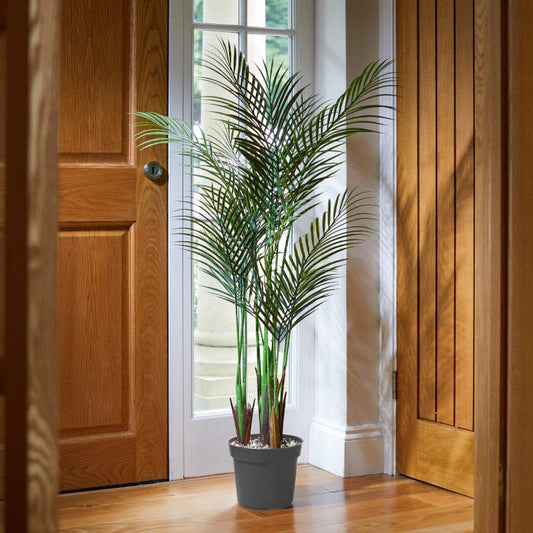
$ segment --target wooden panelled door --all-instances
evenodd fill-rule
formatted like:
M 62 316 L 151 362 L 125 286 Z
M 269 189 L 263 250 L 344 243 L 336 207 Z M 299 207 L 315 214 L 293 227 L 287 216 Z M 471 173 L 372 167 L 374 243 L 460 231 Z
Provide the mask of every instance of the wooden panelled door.
M 397 0 L 398 38 L 398 308 L 398 381 L 397 472 L 464 494 L 473 495 L 474 435 L 474 94 L 474 41 L 473 0 Z
M 135 147 L 132 110 L 167 111 L 167 0 L 65 0 L 62 7 L 59 136 L 60 168 L 59 178 L 58 309 L 59 345 L 61 489 L 68 490 L 167 478 L 167 197 L 166 176 L 154 182 L 144 176 L 143 167 L 149 160 L 166 163 L 166 147 L 157 147 L 142 151 Z

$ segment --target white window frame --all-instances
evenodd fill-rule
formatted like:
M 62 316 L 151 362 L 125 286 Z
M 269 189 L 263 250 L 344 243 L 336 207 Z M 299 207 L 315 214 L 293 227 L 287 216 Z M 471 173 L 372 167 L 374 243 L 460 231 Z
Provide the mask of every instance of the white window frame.
M 185 409 L 192 404 L 192 367 L 193 349 L 192 326 L 192 275 L 190 258 L 175 242 L 176 223 L 175 212 L 181 199 L 190 194 L 190 178 L 185 171 L 182 158 L 169 149 L 168 170 L 169 174 L 168 193 L 168 342 L 169 357 L 168 374 L 169 479 L 183 479 L 185 471 Z M 193 23 L 193 0 L 169 0 L 169 115 L 190 122 L 192 118 L 193 29 L 234 31 L 245 36 L 241 46 L 245 52 L 247 44 L 246 34 L 279 35 L 294 36 L 292 54 L 294 70 L 302 73 L 304 83 L 313 91 L 313 64 L 314 2 L 310 0 L 294 0 L 291 16 L 294 28 L 285 30 L 248 27 L 244 30 L 243 25 L 220 25 L 208 23 Z M 308 429 L 311 416 L 311 385 L 313 381 L 313 364 L 299 364 L 303 356 L 308 357 L 314 355 L 314 325 L 312 318 L 298 328 L 294 337 L 294 374 L 301 374 L 304 397 L 301 414 Z M 247 0 L 239 0 L 241 17 L 239 23 L 246 22 Z M 307 450 L 305 444 L 301 456 L 301 462 L 307 462 Z M 306 440 L 307 435 L 300 435 Z

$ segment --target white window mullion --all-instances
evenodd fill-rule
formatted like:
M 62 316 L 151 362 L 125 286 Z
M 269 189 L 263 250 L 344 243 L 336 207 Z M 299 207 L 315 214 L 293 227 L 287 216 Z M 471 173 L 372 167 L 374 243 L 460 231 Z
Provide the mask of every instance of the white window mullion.
M 239 22 L 242 27 L 239 37 L 240 37 L 240 51 L 247 57 L 248 42 L 247 25 L 248 21 L 247 4 L 247 0 L 239 0 Z
M 296 33 L 295 29 L 272 28 L 249 26 L 238 24 L 233 25 L 229 24 L 201 23 L 194 23 L 194 29 L 213 31 L 235 32 L 236 33 L 243 31 L 252 34 L 266 35 L 281 36 L 294 37 Z
M 239 21 L 240 25 L 245 26 L 248 24 L 247 4 L 247 0 L 239 0 Z

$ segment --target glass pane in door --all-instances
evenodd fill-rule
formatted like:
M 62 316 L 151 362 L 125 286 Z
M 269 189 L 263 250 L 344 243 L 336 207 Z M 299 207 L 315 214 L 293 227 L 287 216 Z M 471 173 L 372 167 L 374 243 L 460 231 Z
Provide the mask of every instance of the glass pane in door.
M 248 22 L 248 26 L 275 28 L 285 29 L 289 27 L 290 17 L 289 0 L 247 0 Z
M 229 410 L 229 397 L 235 398 L 235 376 L 237 365 L 237 347 L 235 325 L 235 310 L 232 304 L 224 301 L 212 293 L 210 287 L 216 287 L 215 283 L 194 261 L 193 266 L 193 387 L 193 414 L 202 414 L 215 410 Z M 222 95 L 222 90 L 202 77 L 213 75 L 201 65 L 204 54 L 213 52 L 221 38 L 237 46 L 239 40 L 237 33 L 208 31 L 196 29 L 194 35 L 193 123 L 196 127 L 200 127 L 211 136 L 217 136 L 217 114 L 220 119 L 220 110 L 214 110 L 205 97 Z M 251 63 L 261 64 L 265 61 L 290 68 L 290 38 L 283 36 L 261 35 L 248 35 L 248 58 Z M 254 321 L 250 316 L 248 326 L 248 346 L 247 391 L 250 403 L 256 396 L 256 375 L 255 371 L 257 356 Z M 193 192 L 200 182 L 201 170 L 193 174 Z M 287 379 L 287 387 L 290 391 L 290 379 Z
M 229 410 L 229 397 L 235 398 L 235 375 L 237 363 L 237 347 L 235 325 L 235 311 L 233 305 L 220 299 L 211 292 L 209 288 L 214 286 L 215 282 L 199 268 L 198 262 L 193 261 L 193 299 L 194 349 L 193 364 L 194 371 L 193 380 L 193 413 L 215 410 Z M 206 96 L 214 96 L 222 94 L 221 89 L 206 81 L 200 77 L 212 75 L 207 71 L 203 72 L 201 63 L 204 53 L 211 53 L 221 38 L 235 45 L 238 45 L 238 34 L 195 30 L 193 119 L 195 126 L 200 127 L 211 136 L 217 136 L 216 113 L 206 100 Z M 256 356 L 255 337 L 252 326 L 248 337 L 249 345 L 248 390 L 250 401 L 255 397 L 255 364 Z M 193 188 L 198 185 L 200 178 L 193 173 Z
M 250 34 L 248 37 L 248 61 L 257 65 L 262 65 L 264 61 L 268 67 L 273 62 L 275 67 L 282 66 L 289 69 L 291 65 L 291 56 L 290 49 L 291 41 L 290 37 L 269 35 Z
M 238 0 L 194 0 L 194 23 L 201 23 L 232 24 L 237 24 L 239 20 L 239 4 Z

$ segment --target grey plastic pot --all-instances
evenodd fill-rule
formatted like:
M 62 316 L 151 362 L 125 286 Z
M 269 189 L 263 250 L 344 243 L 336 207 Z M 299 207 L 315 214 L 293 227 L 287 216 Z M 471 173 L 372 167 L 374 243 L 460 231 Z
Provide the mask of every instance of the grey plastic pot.
M 243 507 L 255 509 L 276 509 L 289 507 L 293 500 L 296 476 L 297 460 L 301 451 L 302 439 L 291 435 L 284 435 L 284 438 L 297 440 L 298 444 L 291 447 L 275 449 L 258 449 L 234 446 L 235 437 L 229 441 L 230 454 L 233 458 L 237 496 L 238 503 Z M 251 435 L 252 439 L 258 435 Z

